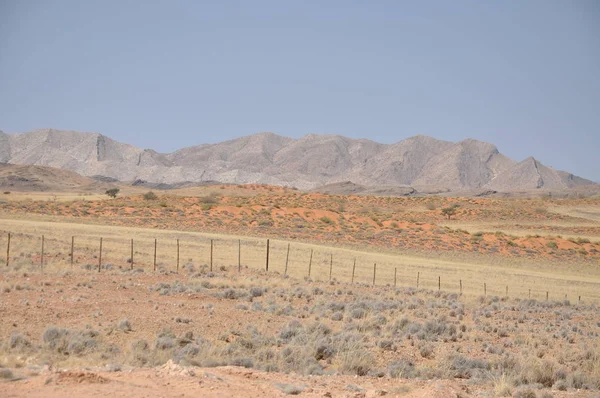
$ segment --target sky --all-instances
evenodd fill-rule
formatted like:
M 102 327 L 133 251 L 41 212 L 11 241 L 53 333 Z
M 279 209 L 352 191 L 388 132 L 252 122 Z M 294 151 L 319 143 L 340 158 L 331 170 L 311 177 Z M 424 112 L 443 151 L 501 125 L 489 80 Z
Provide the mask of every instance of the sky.
M 451 142 L 471 138 L 494 143 L 501 152 L 518 161 L 532 156 L 547 165 L 600 182 L 600 0 L 410 1 L 345 0 L 263 1 L 0 0 L 0 130 L 10 133 L 52 128 L 101 133 L 122 142 L 166 153 L 190 145 L 216 142 L 265 131 L 296 138 L 309 134 L 336 134 L 390 144 L 420 133 Z

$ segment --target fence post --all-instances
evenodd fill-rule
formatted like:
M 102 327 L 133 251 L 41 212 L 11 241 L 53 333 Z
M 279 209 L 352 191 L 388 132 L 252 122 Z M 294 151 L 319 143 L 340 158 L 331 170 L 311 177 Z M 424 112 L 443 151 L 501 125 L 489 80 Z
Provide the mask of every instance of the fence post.
M 8 232 L 7 250 L 6 259 L 6 265 L 8 268 L 10 261 L 10 250 L 11 234 L 12 233 Z
M 508 297 L 508 286 L 507 284 L 506 289 L 505 297 Z
M 487 287 L 485 282 L 484 285 L 484 296 L 487 296 Z
M 417 277 L 417 284 L 416 288 L 418 289 L 419 288 L 419 284 L 420 272 L 418 272 Z
M 546 295 L 546 300 L 547 302 L 549 297 L 549 293 L 547 290 Z
M 529 289 L 528 299 L 529 298 L 530 300 L 531 296 L 531 289 Z
M 462 284 L 462 280 L 459 280 L 460 294 L 462 297 L 462 289 L 463 291 Z
M 131 270 L 133 270 L 134 264 L 134 241 L 135 240 L 131 239 Z
M 74 236 L 72 236 L 71 245 L 70 260 L 70 264 L 72 268 L 74 261 Z
M 356 258 L 354 258 L 354 260 L 352 272 L 352 277 L 351 282 L 353 285 L 354 281 L 355 274 L 356 262 Z
M 441 276 L 438 276 L 438 291 L 442 290 L 441 289 Z
M 99 273 L 101 269 L 102 257 L 102 247 L 103 239 L 101 236 L 100 240 L 99 255 L 98 271 Z
M 41 255 L 40 268 L 43 268 L 44 262 L 44 244 L 45 240 L 44 235 L 42 235 L 41 246 Z
M 579 302 L 581 302 L 581 296 L 579 296 L 578 301 Z
M 394 273 L 394 287 L 396 287 L 397 283 L 397 269 L 395 266 Z
M 210 244 L 210 270 L 212 273 L 213 267 L 213 239 L 211 239 Z
M 290 247 L 290 243 L 288 243 L 287 248 L 286 260 L 285 265 L 284 276 L 287 275 L 288 266 L 289 258 Z
M 179 271 L 180 255 L 180 242 L 178 238 L 177 240 L 177 272 Z
M 241 272 L 241 241 L 239 238 L 238 243 L 238 272 Z
M 155 272 L 156 270 L 156 265 L 157 247 L 157 240 L 155 237 L 154 252 L 153 269 Z
M 330 264 L 329 281 L 333 280 L 332 279 L 332 268 L 333 260 L 333 256 L 334 255 L 330 254 Z
M 266 248 L 266 271 L 270 270 L 269 269 L 269 255 L 270 245 L 270 241 L 271 240 L 267 239 Z
M 309 261 L 308 276 L 310 279 L 311 273 L 312 261 L 313 253 L 313 249 L 311 249 L 310 257 Z
M 375 285 L 376 277 L 376 263 L 374 263 L 373 274 L 373 286 Z

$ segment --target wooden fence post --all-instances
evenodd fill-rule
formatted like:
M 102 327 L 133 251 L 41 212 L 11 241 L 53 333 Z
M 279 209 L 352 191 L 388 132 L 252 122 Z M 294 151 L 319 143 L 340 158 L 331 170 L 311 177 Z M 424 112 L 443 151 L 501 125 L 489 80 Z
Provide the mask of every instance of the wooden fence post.
M 418 290 L 419 286 L 420 272 L 418 272 L 417 277 L 417 282 L 416 287 Z
M 241 240 L 238 240 L 238 272 L 241 272 Z
M 269 257 L 270 245 L 270 241 L 271 240 L 267 239 L 266 246 L 266 271 L 270 270 L 269 269 Z
M 6 257 L 6 265 L 8 268 L 10 261 L 10 250 L 11 234 L 9 231 L 8 234 L 7 248 Z
M 529 289 L 528 299 L 529 298 L 530 300 L 531 296 L 531 289 Z
M 211 239 L 210 244 L 210 270 L 212 273 L 213 267 L 213 239 Z
M 396 287 L 397 283 L 397 267 L 395 267 L 394 272 L 394 287 Z
M 134 241 L 135 240 L 131 239 L 131 270 L 133 270 L 134 264 Z
M 329 281 L 333 280 L 332 279 L 332 270 L 333 260 L 333 256 L 334 255 L 330 254 L 330 264 Z
M 462 284 L 462 280 L 459 280 L 460 294 L 462 297 L 462 290 L 463 292 Z
M 354 281 L 355 274 L 356 262 L 356 258 L 354 258 L 354 260 L 352 272 L 352 277 L 351 282 L 353 285 Z
M 43 268 L 44 262 L 44 246 L 45 240 L 44 235 L 42 235 L 41 246 L 41 255 L 40 268 Z
M 99 255 L 98 271 L 99 273 L 101 269 L 102 257 L 102 247 L 103 239 L 101 236 L 100 240 Z
M 376 263 L 374 263 L 373 274 L 373 286 L 375 285 L 376 277 Z
M 180 255 L 180 241 L 181 240 L 177 239 L 177 262 L 176 260 L 177 268 L 177 272 L 179 271 Z
M 308 274 L 309 279 L 311 275 L 312 260 L 313 254 L 313 249 L 311 249 L 309 263 Z
M 546 300 L 547 302 L 549 297 L 549 293 L 547 290 L 546 295 Z
M 487 296 L 487 287 L 485 282 L 484 285 L 484 296 Z
M 438 291 L 442 290 L 441 289 L 441 276 L 438 276 Z
M 71 267 L 73 267 L 74 259 L 74 236 L 72 236 L 71 244 L 70 259 L 70 263 Z
M 288 266 L 289 260 L 290 247 L 290 243 L 288 243 L 287 248 L 286 260 L 285 265 L 284 276 L 287 275 Z
M 157 248 L 157 240 L 155 237 L 154 248 L 154 255 L 153 266 L 153 270 L 156 271 L 156 266 Z

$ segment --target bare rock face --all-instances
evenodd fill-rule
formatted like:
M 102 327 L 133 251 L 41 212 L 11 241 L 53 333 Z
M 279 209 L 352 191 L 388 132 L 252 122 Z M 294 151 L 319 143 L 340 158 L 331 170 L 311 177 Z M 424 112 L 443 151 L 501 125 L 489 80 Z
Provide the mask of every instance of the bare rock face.
M 391 189 L 398 194 L 410 194 L 412 186 L 423 192 L 434 186 L 436 191 L 493 190 L 506 192 L 533 189 L 565 189 L 594 183 L 568 173 L 554 170 L 531 158 L 518 163 L 500 154 L 494 145 L 470 139 L 455 143 L 418 135 L 388 146 L 365 139 L 357 140 L 335 135 L 308 135 L 297 140 L 268 133 L 262 133 L 214 144 L 205 144 L 186 148 L 166 154 L 121 143 L 100 134 L 48 129 L 42 129 L 27 133 L 11 134 L 0 133 L 0 161 L 16 164 L 48 166 L 65 169 L 86 176 L 101 176 L 126 181 L 142 180 L 152 184 L 200 183 L 210 181 L 239 184 L 244 183 L 260 183 L 290 186 L 306 189 L 350 181 L 358 187 L 334 186 L 334 190 L 363 190 L 368 193 L 375 187 L 386 187 L 386 192 Z
M 506 170 L 488 183 L 485 186 L 497 191 L 528 190 L 534 189 L 557 190 L 562 190 L 571 189 L 579 186 L 591 184 L 592 182 L 565 172 L 557 171 L 542 164 L 531 156 L 523 161 L 516 164 Z

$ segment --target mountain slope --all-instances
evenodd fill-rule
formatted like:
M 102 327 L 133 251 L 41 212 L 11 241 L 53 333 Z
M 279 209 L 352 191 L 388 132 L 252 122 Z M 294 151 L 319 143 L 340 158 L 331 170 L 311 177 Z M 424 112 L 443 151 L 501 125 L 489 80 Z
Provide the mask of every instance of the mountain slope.
M 568 173 L 554 170 L 531 158 L 518 163 L 501 154 L 494 145 L 470 139 L 455 143 L 420 135 L 389 145 L 377 143 L 366 139 L 356 140 L 336 135 L 308 135 L 297 140 L 270 133 L 261 133 L 214 144 L 205 144 L 186 148 L 166 154 L 121 143 L 97 133 L 83 133 L 50 129 L 42 129 L 27 133 L 7 134 L 0 132 L 0 162 L 49 166 L 73 171 L 84 176 L 103 176 L 125 181 L 143 180 L 152 183 L 166 183 L 216 181 L 227 183 L 260 183 L 293 186 L 304 189 L 347 181 L 367 187 L 380 186 L 406 186 L 433 187 L 455 191 L 484 188 L 502 191 L 517 191 L 527 189 L 565 189 L 593 183 Z
M 114 184 L 99 182 L 87 177 L 84 177 L 70 171 L 61 169 L 42 166 L 26 165 L 19 165 L 0 163 L 0 189 L 3 191 L 32 191 L 45 192 L 50 191 L 54 192 L 79 191 L 95 191 L 99 192 L 114 187 Z
M 563 190 L 570 189 L 585 185 L 589 185 L 592 182 L 562 171 L 557 171 L 542 164 L 531 156 L 507 169 L 492 180 L 485 186 L 496 191 L 510 191 L 518 189 L 523 190 L 537 189 L 556 190 Z

